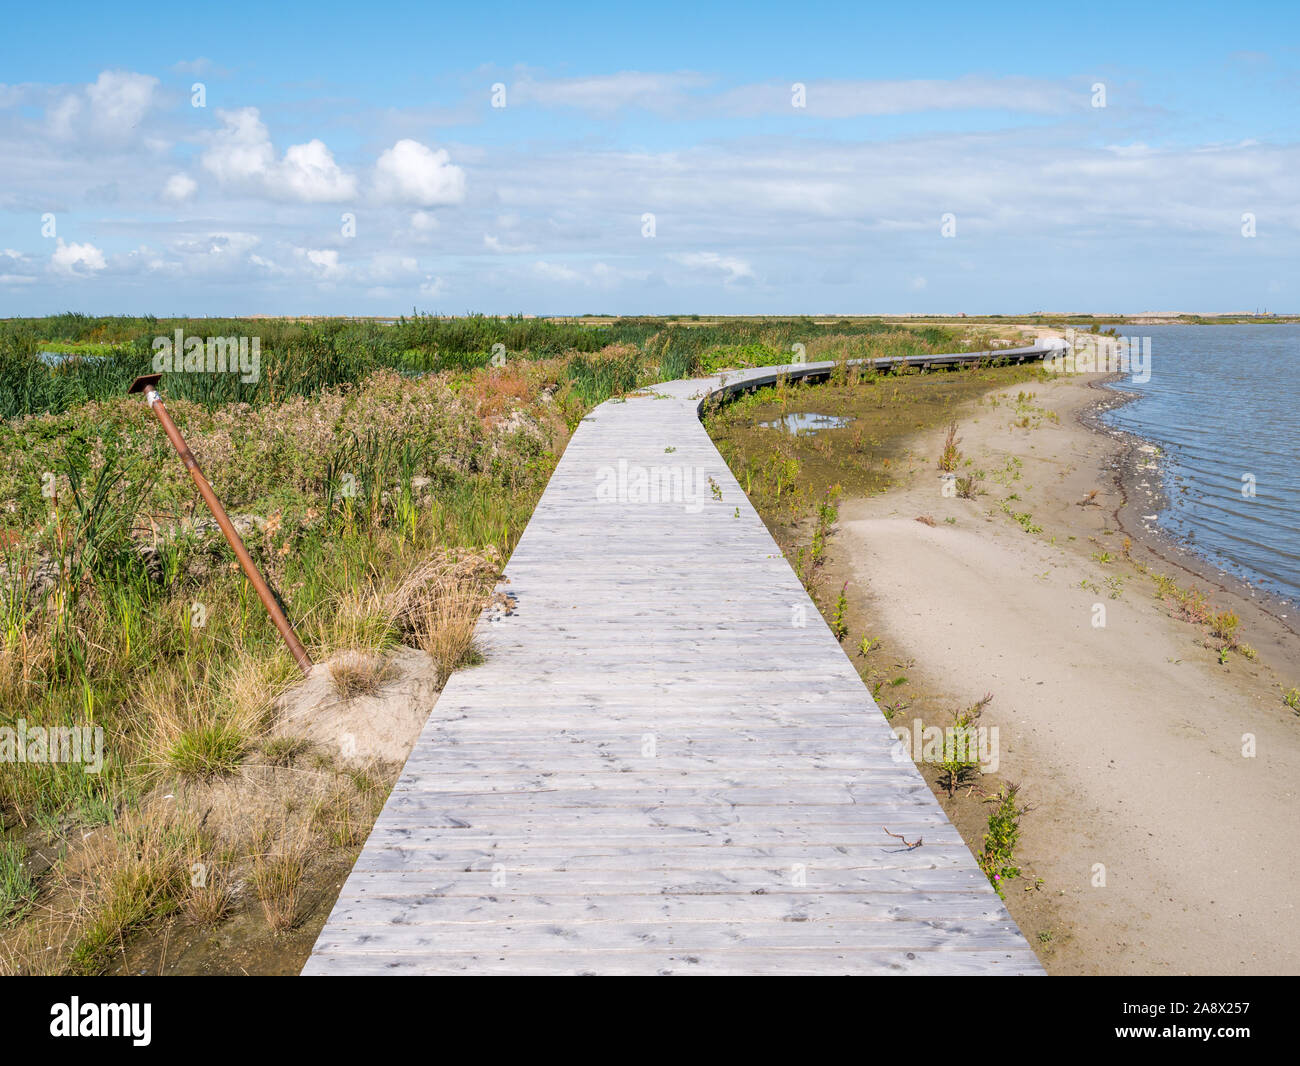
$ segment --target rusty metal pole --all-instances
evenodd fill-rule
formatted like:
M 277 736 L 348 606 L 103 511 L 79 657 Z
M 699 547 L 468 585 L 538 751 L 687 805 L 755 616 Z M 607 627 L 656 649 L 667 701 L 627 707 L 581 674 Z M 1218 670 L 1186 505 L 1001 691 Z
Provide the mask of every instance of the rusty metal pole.
M 132 384 L 127 393 L 143 392 L 145 399 L 187 468 L 195 484 L 236 556 L 245 575 L 253 586 L 289 650 L 304 674 L 310 673 L 313 663 L 271 590 L 256 565 L 166 409 L 156 388 L 162 374 L 139 376 Z

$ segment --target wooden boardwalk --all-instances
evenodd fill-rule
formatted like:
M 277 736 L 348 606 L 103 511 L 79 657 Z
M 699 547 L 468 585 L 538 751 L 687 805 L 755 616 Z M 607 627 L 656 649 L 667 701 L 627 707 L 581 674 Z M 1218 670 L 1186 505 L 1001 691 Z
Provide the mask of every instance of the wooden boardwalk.
M 313 949 L 304 974 L 1039 974 L 1041 966 L 912 763 L 891 758 L 894 737 L 855 671 L 699 422 L 700 398 L 721 385 L 715 378 L 661 385 L 649 394 L 600 405 L 574 434 L 506 569 L 514 613 L 478 626 L 487 662 L 450 678 Z M 726 390 L 773 379 L 780 372 L 771 368 L 726 374 Z M 831 363 L 785 368 L 794 376 L 825 375 Z M 910 851 L 881 828 L 925 843 Z

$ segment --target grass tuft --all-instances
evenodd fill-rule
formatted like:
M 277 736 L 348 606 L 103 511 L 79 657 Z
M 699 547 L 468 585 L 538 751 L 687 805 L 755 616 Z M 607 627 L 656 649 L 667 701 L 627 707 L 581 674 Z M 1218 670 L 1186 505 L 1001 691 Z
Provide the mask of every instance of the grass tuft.
M 295 928 L 301 919 L 299 909 L 301 894 L 311 846 L 311 837 L 303 832 L 272 844 L 269 831 L 264 830 L 260 835 L 259 846 L 252 859 L 252 881 L 269 927 L 276 933 L 285 933 Z
M 9 841 L 0 841 L 0 925 L 20 919 L 26 912 L 37 894 L 37 884 L 27 863 L 27 850 L 20 843 Z
M 373 696 L 379 693 L 385 683 L 394 676 L 394 669 L 389 658 L 384 654 L 361 650 L 349 650 L 338 654 L 330 663 L 330 670 L 334 688 L 341 698 L 346 700 L 364 696 Z

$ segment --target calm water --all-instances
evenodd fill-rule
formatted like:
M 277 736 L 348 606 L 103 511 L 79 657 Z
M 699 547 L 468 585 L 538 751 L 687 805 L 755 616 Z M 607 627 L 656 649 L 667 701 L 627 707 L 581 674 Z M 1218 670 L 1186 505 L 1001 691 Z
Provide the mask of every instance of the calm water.
M 45 351 L 41 351 L 36 354 L 40 360 L 50 366 L 56 366 L 78 358 L 84 362 L 104 362 L 107 357 L 94 355 L 82 355 L 70 353 L 60 353 Z
M 792 435 L 814 434 L 825 429 L 839 428 L 850 423 L 852 418 L 813 413 L 788 413 L 778 420 L 760 423 L 762 427 L 781 429 Z
M 1218 564 L 1300 605 L 1300 384 L 1300 325 L 1221 325 L 1115 326 L 1121 335 L 1151 337 L 1151 379 L 1143 384 L 1127 380 L 1116 386 L 1141 398 L 1103 416 L 1108 423 L 1151 440 L 1166 451 L 1161 463 L 1169 505 L 1158 524 Z M 1243 475 L 1254 475 L 1256 496 L 1243 496 Z

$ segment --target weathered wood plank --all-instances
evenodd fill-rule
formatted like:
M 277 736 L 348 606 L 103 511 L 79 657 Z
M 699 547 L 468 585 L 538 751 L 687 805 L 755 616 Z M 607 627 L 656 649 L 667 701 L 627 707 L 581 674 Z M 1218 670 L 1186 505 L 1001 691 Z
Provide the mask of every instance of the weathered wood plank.
M 463 924 L 487 924 L 504 922 L 587 923 L 677 922 L 735 922 L 739 917 L 761 929 L 773 923 L 1000 920 L 1005 912 L 988 904 L 950 893 L 913 893 L 872 896 L 858 894 L 756 895 L 745 899 L 723 896 L 604 895 L 589 897 L 559 897 L 543 899 L 535 896 L 502 894 L 468 902 L 461 897 L 407 896 L 391 900 L 386 924 L 405 926 L 437 925 L 450 931 Z M 370 901 L 340 905 L 331 916 L 331 926 L 373 924 L 375 911 Z
M 315 952 L 303 973 L 366 976 L 395 975 L 503 975 L 526 976 L 566 975 L 758 976 L 877 975 L 883 976 L 984 975 L 1041 975 L 1042 968 L 1027 947 L 1018 952 L 1009 950 L 922 950 L 857 951 L 833 948 L 747 950 L 742 948 L 694 954 L 666 950 L 633 952 L 582 950 L 569 953 L 556 950 L 486 954 L 396 955 L 384 952 Z
M 672 383 L 598 408 L 578 426 L 506 570 L 514 613 L 478 626 L 488 661 L 449 680 L 313 950 L 304 973 L 613 974 L 1041 973 L 1041 967 L 913 765 L 897 758 L 893 733 L 698 421 L 705 396 L 795 376 L 825 376 L 833 364 L 811 364 Z M 653 476 L 668 490 L 643 496 L 631 486 Z M 883 831 L 926 841 L 911 851 Z M 931 365 L 973 357 L 923 357 Z

